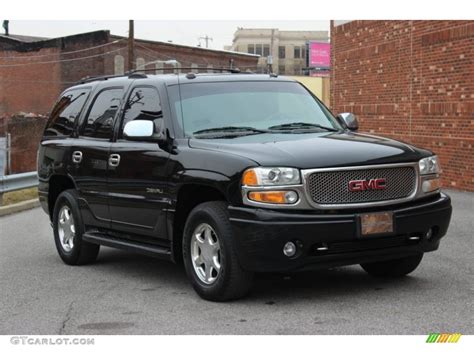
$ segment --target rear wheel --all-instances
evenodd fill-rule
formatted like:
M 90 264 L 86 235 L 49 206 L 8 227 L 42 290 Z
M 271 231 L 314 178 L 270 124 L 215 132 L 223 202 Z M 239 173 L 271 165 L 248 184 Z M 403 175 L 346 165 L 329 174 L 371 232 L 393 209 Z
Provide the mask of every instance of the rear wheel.
M 243 297 L 248 293 L 252 285 L 253 273 L 242 269 L 238 261 L 233 239 L 233 235 L 227 212 L 227 204 L 220 201 L 201 203 L 191 211 L 185 225 L 183 240 L 183 256 L 186 272 L 196 292 L 204 299 L 215 301 L 225 301 Z
M 368 263 L 361 264 L 361 267 L 368 273 L 373 276 L 382 277 L 399 277 L 404 276 L 412 272 L 417 268 L 421 261 L 423 257 L 423 253 L 421 253 L 416 255 L 397 259 L 384 261 L 380 262 Z
M 96 260 L 100 247 L 99 245 L 86 242 L 81 239 L 84 232 L 84 227 L 77 203 L 76 194 L 75 190 L 66 190 L 59 195 L 56 201 L 53 213 L 53 223 L 54 237 L 57 250 L 61 258 L 66 264 L 75 265 L 81 265 L 90 263 Z

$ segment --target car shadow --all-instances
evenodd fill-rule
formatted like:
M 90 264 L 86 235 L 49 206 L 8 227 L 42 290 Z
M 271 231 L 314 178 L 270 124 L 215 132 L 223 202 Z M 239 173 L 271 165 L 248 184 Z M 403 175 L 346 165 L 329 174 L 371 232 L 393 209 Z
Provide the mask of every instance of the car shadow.
M 390 293 L 390 290 L 412 290 L 415 294 L 427 281 L 420 277 L 410 276 L 399 278 L 386 279 L 373 277 L 369 275 L 358 265 L 321 270 L 288 273 L 256 273 L 254 284 L 249 296 L 237 302 L 254 303 L 264 303 L 270 305 L 280 302 L 303 300 L 313 298 L 335 302 L 348 298 L 353 298 L 360 294 L 367 298 L 369 293 Z M 97 261 L 91 267 L 110 273 L 120 273 L 121 278 L 141 279 L 145 281 L 147 285 L 153 284 L 160 285 L 166 284 L 166 287 L 174 287 L 179 290 L 186 289 L 192 290 L 182 265 L 178 265 L 168 261 L 110 248 L 102 248 Z M 190 292 L 197 298 L 197 294 Z

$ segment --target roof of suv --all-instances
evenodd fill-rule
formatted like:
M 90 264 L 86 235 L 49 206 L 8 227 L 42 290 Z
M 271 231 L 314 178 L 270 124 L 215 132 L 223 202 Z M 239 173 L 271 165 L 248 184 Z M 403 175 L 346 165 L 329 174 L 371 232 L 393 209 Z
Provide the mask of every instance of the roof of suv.
M 146 82 L 154 82 L 158 81 L 170 85 L 198 82 L 202 82 L 251 81 L 268 81 L 291 82 L 296 82 L 294 79 L 286 77 L 282 77 L 274 75 L 264 74 L 257 74 L 242 72 L 244 73 L 214 73 L 162 74 L 154 75 L 156 74 L 140 74 L 136 73 L 131 75 L 115 76 L 107 76 L 87 79 L 86 81 L 78 82 L 78 86 L 87 85 L 95 86 L 105 82 L 110 83 L 110 85 L 119 85 L 126 84 L 131 80 L 138 80 Z

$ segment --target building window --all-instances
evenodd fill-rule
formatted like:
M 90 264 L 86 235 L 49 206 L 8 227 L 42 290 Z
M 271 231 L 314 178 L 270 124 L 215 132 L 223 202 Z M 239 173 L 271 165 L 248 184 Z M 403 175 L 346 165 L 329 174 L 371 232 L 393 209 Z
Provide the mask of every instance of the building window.
M 198 71 L 198 64 L 194 63 L 192 63 L 191 66 L 191 68 L 193 68 L 191 71 L 191 72 L 196 73 L 198 73 L 199 69 Z
M 268 44 L 264 44 L 263 47 L 263 55 L 264 57 L 268 57 L 270 54 L 270 45 Z
M 213 66 L 214 65 L 210 64 L 206 67 L 208 68 L 207 72 L 209 73 L 213 73 L 214 71 L 213 70 Z
M 124 57 L 121 55 L 116 55 L 114 58 L 114 74 L 119 75 L 125 74 L 124 73 Z
M 255 54 L 262 56 L 262 45 L 260 44 L 256 44 L 255 47 Z
M 284 59 L 285 57 L 285 46 L 279 46 L 278 50 L 279 56 L 280 59 Z
M 136 69 L 139 70 L 144 70 L 145 68 L 145 62 L 144 58 L 137 58 L 136 63 Z
M 163 62 L 159 62 L 155 63 L 155 74 L 163 74 L 164 72 L 163 70 L 164 66 Z
M 255 54 L 255 45 L 253 44 L 248 44 L 248 48 L 247 52 L 250 54 Z
M 301 58 L 302 58 L 306 60 L 306 46 L 302 46 L 301 49 L 301 55 L 302 53 Z
M 301 56 L 301 48 L 299 46 L 295 46 L 294 49 L 294 58 L 300 58 Z
M 279 70 L 279 74 L 282 75 L 286 74 L 285 73 L 285 65 L 279 65 L 278 70 Z

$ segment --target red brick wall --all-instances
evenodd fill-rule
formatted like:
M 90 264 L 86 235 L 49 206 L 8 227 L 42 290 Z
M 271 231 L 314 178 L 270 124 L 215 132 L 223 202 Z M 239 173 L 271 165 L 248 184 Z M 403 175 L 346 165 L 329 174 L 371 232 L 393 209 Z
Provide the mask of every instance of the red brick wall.
M 6 129 L 11 135 L 11 169 L 10 174 L 14 174 L 24 172 L 35 171 L 37 167 L 36 168 L 37 151 L 47 119 L 45 116 L 32 116 L 28 117 L 22 116 L 13 116 L 8 119 L 0 117 L 0 124 L 4 119 L 6 122 Z
M 331 26 L 332 57 L 331 92 L 331 105 L 334 113 L 350 111 L 358 115 L 362 131 L 395 138 L 432 150 L 440 156 L 443 171 L 442 178 L 444 186 L 474 191 L 474 21 L 353 21 L 337 27 Z
M 211 65 L 215 68 L 220 67 L 229 67 L 229 61 L 233 59 L 233 65 L 244 70 L 248 68 L 252 70 L 256 69 L 258 58 L 249 56 L 238 55 L 223 51 L 212 51 L 195 47 L 180 46 L 169 43 L 162 43 L 140 40 L 136 40 L 135 45 L 135 60 L 142 57 L 146 63 L 158 61 L 165 61 L 173 59 L 181 63 L 182 67 L 190 67 L 193 63 L 198 65 L 201 69 Z M 128 56 L 128 52 L 126 48 L 117 53 L 105 57 L 105 74 L 114 74 L 114 59 L 116 54 L 120 54 L 124 57 L 125 65 L 125 70 L 127 70 Z M 122 41 L 110 47 L 107 47 L 109 51 L 121 48 L 128 43 L 122 39 Z M 165 72 L 171 72 L 174 66 L 170 64 L 164 67 Z M 145 66 L 146 69 L 155 70 L 155 63 Z M 121 37 L 111 36 L 111 40 L 121 40 Z M 151 70 L 150 74 L 155 73 Z
M 56 62 L 59 58 L 59 50 L 56 48 L 44 48 L 39 50 L 30 52 L 6 51 L 0 51 L 0 113 L 37 112 L 46 113 L 50 109 L 52 104 L 56 99 L 61 86 L 61 77 L 60 72 L 61 68 L 59 64 L 49 62 Z

